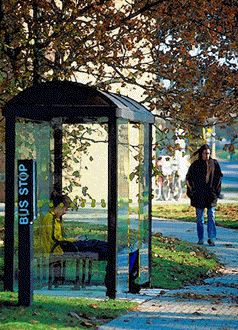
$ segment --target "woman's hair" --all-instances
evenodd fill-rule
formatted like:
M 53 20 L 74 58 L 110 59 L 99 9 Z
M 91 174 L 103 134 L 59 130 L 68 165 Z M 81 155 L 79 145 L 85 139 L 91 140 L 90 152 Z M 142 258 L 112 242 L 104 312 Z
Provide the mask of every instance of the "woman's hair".
M 72 202 L 70 198 L 66 195 L 59 194 L 57 191 L 53 191 L 51 194 L 50 199 L 53 203 L 54 208 L 55 207 L 61 204 L 61 203 L 66 207 L 70 207 L 70 206 Z
M 192 156 L 196 156 L 198 154 L 199 159 L 202 159 L 202 154 L 204 150 L 210 150 L 211 152 L 211 149 L 209 145 L 207 144 L 205 144 L 201 146 L 198 150 L 194 152 Z

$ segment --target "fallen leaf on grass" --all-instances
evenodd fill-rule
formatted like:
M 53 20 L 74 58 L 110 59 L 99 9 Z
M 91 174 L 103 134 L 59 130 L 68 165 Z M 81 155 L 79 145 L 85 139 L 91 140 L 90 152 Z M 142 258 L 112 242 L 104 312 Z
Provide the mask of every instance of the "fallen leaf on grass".
M 36 311 L 32 314 L 37 315 L 38 315 L 38 316 L 42 314 L 40 312 L 36 312 Z
M 35 320 L 30 320 L 30 323 L 39 323 L 39 321 Z
M 77 313 L 73 312 L 69 312 L 68 315 L 74 318 L 75 318 L 80 321 L 81 324 L 87 327 L 92 327 L 95 326 L 86 319 L 78 315 Z
M 135 306 L 131 308 L 130 311 L 133 312 L 138 311 L 138 307 L 140 306 Z
M 94 309 L 100 308 L 99 307 L 97 304 L 93 304 L 88 306 Z

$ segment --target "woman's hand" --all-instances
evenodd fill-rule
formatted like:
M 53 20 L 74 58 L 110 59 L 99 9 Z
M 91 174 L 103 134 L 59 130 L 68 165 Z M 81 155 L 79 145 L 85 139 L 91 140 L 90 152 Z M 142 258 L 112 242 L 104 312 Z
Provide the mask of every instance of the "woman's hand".
M 192 190 L 191 186 L 190 185 L 188 179 L 186 182 L 189 189 Z
M 80 235 L 77 235 L 79 236 L 75 236 L 73 239 L 73 243 L 74 242 L 80 241 Z
M 75 242 L 83 240 L 87 240 L 88 239 L 86 235 L 78 235 L 73 238 L 73 242 Z

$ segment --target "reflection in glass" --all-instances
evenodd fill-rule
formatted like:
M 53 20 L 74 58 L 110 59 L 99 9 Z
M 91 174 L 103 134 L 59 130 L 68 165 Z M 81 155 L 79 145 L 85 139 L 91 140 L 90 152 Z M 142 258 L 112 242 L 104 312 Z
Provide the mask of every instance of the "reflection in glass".
M 128 131 L 128 121 L 119 120 L 118 123 L 118 208 L 117 231 L 117 292 L 119 293 L 128 291 L 129 273 L 129 261 L 128 257 L 129 239 L 129 182 L 129 154 Z
M 16 122 L 16 136 L 15 141 L 16 145 L 15 152 L 15 161 L 17 165 L 18 159 L 37 159 L 37 199 L 39 208 L 38 209 L 38 218 L 35 222 L 33 228 L 34 261 L 42 257 L 43 253 L 41 238 L 41 222 L 45 213 L 46 213 L 49 207 L 49 195 L 53 188 L 53 181 L 51 163 L 52 165 L 51 154 L 51 140 L 52 132 L 49 123 L 42 122 L 40 123 L 20 120 Z M 14 266 L 15 268 L 15 279 L 17 280 L 18 259 L 18 225 L 17 227 L 18 219 L 16 215 L 15 224 L 15 262 Z M 33 267 L 34 275 L 34 284 L 36 284 L 38 279 L 37 276 L 37 267 Z M 17 194 L 15 197 L 16 213 L 17 216 Z M 17 182 L 16 177 L 17 173 L 15 173 L 15 182 Z M 17 281 L 14 283 L 17 287 Z M 43 272 L 47 272 L 45 268 Z M 44 274 L 44 278 L 46 278 L 46 274 Z M 16 170 L 17 166 L 15 166 Z M 17 189 L 15 189 L 16 193 Z
M 149 275 L 148 271 L 149 263 L 149 249 L 149 221 L 148 217 L 149 187 L 149 177 L 148 173 L 149 163 L 149 143 L 148 124 L 140 124 L 139 143 L 139 155 L 140 153 L 139 161 L 139 165 L 140 169 L 139 174 L 139 227 L 139 244 L 140 248 L 139 279 L 138 278 L 140 285 L 149 281 Z
M 135 277 L 136 275 L 135 283 L 141 285 L 147 283 L 149 280 L 149 217 L 148 211 L 149 193 L 149 176 L 148 172 L 149 164 L 149 138 L 148 125 L 138 124 L 131 124 L 129 132 L 130 142 L 130 173 L 135 173 L 130 177 L 134 178 L 130 182 L 130 199 L 132 202 L 133 211 L 130 217 L 130 251 L 131 257 L 134 255 L 135 260 L 137 268 L 135 271 Z M 136 252 L 138 252 L 138 256 L 135 256 Z M 132 260 L 131 262 L 131 268 L 132 266 Z
M 78 205 L 63 216 L 62 223 L 65 230 L 65 234 L 69 237 L 81 235 L 83 239 L 96 239 L 107 241 L 107 179 L 108 175 L 107 164 L 107 126 L 94 123 L 96 124 L 68 125 L 61 125 L 63 139 L 62 144 L 63 157 L 62 161 L 63 165 L 63 192 L 69 195 L 72 200 Z M 21 120 L 16 123 L 16 144 L 15 159 L 37 159 L 37 185 L 38 217 L 33 226 L 34 254 L 34 289 L 40 289 L 48 286 L 49 266 L 48 257 L 44 253 L 44 248 L 42 240 L 42 222 L 43 218 L 50 208 L 50 202 L 49 197 L 54 187 L 54 151 L 53 130 L 55 123 L 51 126 L 51 123 L 25 121 Z M 106 262 L 94 262 L 92 273 L 91 285 L 104 285 Z M 67 264 L 65 277 L 66 283 L 72 286 L 75 280 L 75 263 L 73 260 Z M 15 272 L 16 276 L 15 286 L 17 286 L 18 252 L 18 220 L 16 215 L 15 224 Z M 17 207 L 17 195 L 15 198 L 15 204 Z

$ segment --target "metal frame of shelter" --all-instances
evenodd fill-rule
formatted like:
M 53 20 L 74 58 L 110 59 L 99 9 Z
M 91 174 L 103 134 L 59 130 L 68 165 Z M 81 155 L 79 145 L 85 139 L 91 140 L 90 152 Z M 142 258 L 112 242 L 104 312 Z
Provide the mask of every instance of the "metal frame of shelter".
M 6 119 L 6 192 L 5 215 L 5 254 L 4 287 L 5 291 L 13 291 L 14 275 L 14 225 L 15 207 L 14 203 L 15 189 L 14 175 L 15 171 L 15 126 L 16 118 L 21 118 L 33 121 L 44 121 L 61 120 L 65 123 L 75 124 L 91 118 L 107 118 L 108 128 L 108 245 L 111 257 L 109 263 L 109 267 L 111 275 L 111 286 L 109 289 L 109 298 L 116 298 L 116 280 L 117 266 L 116 262 L 117 252 L 117 230 L 118 184 L 117 180 L 118 160 L 117 121 L 121 118 L 126 120 L 131 123 L 145 123 L 149 124 L 149 151 L 149 166 L 148 170 L 149 182 L 148 212 L 149 230 L 149 274 L 151 266 L 151 182 L 152 125 L 154 122 L 154 116 L 143 106 L 130 98 L 116 94 L 101 91 L 93 87 L 74 82 L 64 81 L 52 81 L 30 87 L 21 92 L 6 104 L 3 110 L 3 114 Z M 55 155 L 54 172 L 54 184 L 56 190 L 62 191 L 62 134 L 61 130 L 56 128 L 54 131 L 54 151 Z

